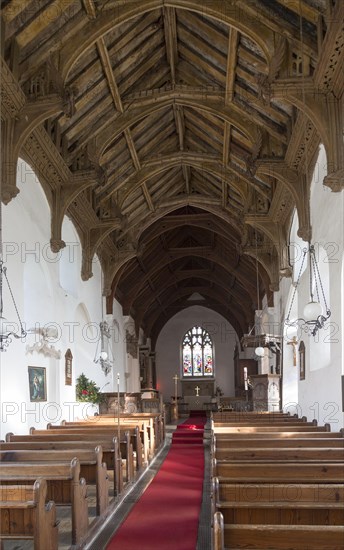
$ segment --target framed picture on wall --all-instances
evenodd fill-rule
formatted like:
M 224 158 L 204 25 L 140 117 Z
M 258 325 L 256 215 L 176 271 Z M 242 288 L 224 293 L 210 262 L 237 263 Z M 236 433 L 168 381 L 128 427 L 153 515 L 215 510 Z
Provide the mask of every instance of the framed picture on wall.
M 303 341 L 301 341 L 299 347 L 299 359 L 300 377 L 299 375 L 300 380 L 305 380 L 305 346 Z
M 66 352 L 65 357 L 65 385 L 72 385 L 72 363 L 73 357 L 72 353 L 70 349 L 69 348 Z
M 47 401 L 46 382 L 46 368 L 40 367 L 29 366 L 28 369 L 29 382 L 30 402 L 42 402 Z

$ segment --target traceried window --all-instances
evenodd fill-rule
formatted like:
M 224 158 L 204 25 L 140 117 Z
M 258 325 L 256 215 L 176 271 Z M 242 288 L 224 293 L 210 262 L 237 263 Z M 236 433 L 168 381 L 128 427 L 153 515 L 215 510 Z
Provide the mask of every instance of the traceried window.
M 195 326 L 186 332 L 183 340 L 182 349 L 183 371 L 183 378 L 194 377 L 211 377 L 214 375 L 213 354 L 213 344 L 209 333 L 199 326 Z

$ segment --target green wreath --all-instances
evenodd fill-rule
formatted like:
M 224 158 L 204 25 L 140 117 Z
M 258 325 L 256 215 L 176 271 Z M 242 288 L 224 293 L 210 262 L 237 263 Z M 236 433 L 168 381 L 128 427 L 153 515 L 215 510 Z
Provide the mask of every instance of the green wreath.
M 76 383 L 76 400 L 82 402 L 100 403 L 103 399 L 103 395 L 101 394 L 100 389 L 93 380 L 89 380 L 82 372 L 81 375 L 77 378 Z

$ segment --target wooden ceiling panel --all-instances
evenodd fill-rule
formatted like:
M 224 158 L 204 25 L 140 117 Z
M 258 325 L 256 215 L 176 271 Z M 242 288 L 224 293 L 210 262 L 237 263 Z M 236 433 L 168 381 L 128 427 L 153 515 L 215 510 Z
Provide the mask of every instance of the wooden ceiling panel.
M 175 125 L 173 111 L 170 107 L 159 111 L 147 117 L 132 128 L 132 135 L 135 142 L 138 153 L 141 159 L 145 159 L 150 156 L 158 154 L 169 149 L 166 145 L 167 140 L 171 146 L 170 152 L 176 151 L 178 142 Z M 171 145 L 171 136 L 175 136 Z
M 89 140 L 97 130 L 109 117 L 113 112 L 113 106 L 111 97 L 104 92 L 103 100 L 97 101 L 96 105 L 92 107 L 88 103 L 85 109 L 84 116 L 80 116 L 80 121 L 78 115 L 75 115 L 75 122 L 72 122 L 65 133 L 69 143 L 73 143 L 82 138 L 83 138 L 86 133 Z
M 45 9 L 49 5 L 50 1 L 48 0 L 42 0 L 39 5 L 35 0 L 28 0 L 24 2 L 21 0 L 10 0 L 4 7 L 1 1 L 1 15 L 6 24 L 5 41 L 20 34 L 28 27 L 30 20 L 37 17 L 40 11 Z
M 144 195 L 143 194 L 142 189 L 141 187 L 134 191 L 130 194 L 130 200 L 125 200 L 122 206 L 122 213 L 125 215 L 129 215 L 133 216 L 138 209 L 142 208 L 142 207 L 145 203 Z
M 153 10 L 137 18 L 132 19 L 113 29 L 104 36 L 104 40 L 110 56 L 116 66 L 122 64 L 130 58 L 139 49 L 144 47 L 147 40 L 156 34 L 157 30 L 161 29 L 161 10 Z
M 228 317 L 240 332 L 252 321 L 256 300 L 256 263 L 252 255 L 252 224 L 260 235 L 259 286 L 271 305 L 272 289 L 278 286 L 280 272 L 287 273 L 280 236 L 287 235 L 291 216 L 300 194 L 294 183 L 297 171 L 305 173 L 304 149 L 305 129 L 298 99 L 285 99 L 279 90 L 287 78 L 296 96 L 300 87 L 295 80 L 321 83 L 327 66 L 334 70 L 339 40 L 327 31 L 338 23 L 331 15 L 343 5 L 341 0 L 237 0 L 233 3 L 207 2 L 201 8 L 188 0 L 174 2 L 99 0 L 13 0 L 2 4 L 7 69 L 18 82 L 19 93 L 26 94 L 27 104 L 16 116 L 28 109 L 34 113 L 41 100 L 43 112 L 51 102 L 56 108 L 35 129 L 50 141 L 43 146 L 41 163 L 52 165 L 59 178 L 50 184 L 52 191 L 68 179 L 68 166 L 74 171 L 85 162 L 100 178 L 100 185 L 92 185 L 67 210 L 82 234 L 102 219 L 113 215 L 123 220 L 121 227 L 103 241 L 97 252 L 106 268 L 105 278 L 113 277 L 112 297 L 116 295 L 123 301 L 126 314 L 138 312 L 138 321 L 155 335 L 171 314 L 188 306 L 188 290 L 204 288 L 206 304 Z M 116 272 L 114 258 L 130 244 L 127 263 Z M 316 126 L 322 115 L 320 106 L 314 116 L 313 110 L 317 99 L 313 96 L 310 117 Z M 328 51 L 324 61 L 323 46 L 332 41 L 338 45 L 335 54 Z M 319 128 L 311 126 L 314 151 L 320 142 Z M 298 205 L 305 233 L 309 225 L 306 210 Z M 295 63 L 302 56 L 305 75 L 297 74 Z M 139 239 L 139 254 L 135 259 L 131 258 Z M 232 27 L 223 21 L 228 15 L 233 17 Z M 272 175 L 263 167 L 272 162 Z M 242 301 L 245 311 L 234 311 Z M 32 164 L 40 156 L 35 148 Z M 56 67 L 53 77 L 46 67 Z M 317 73 L 320 59 L 321 79 Z
M 32 42 L 38 39 L 39 43 L 44 45 L 47 36 L 58 33 L 65 23 L 66 17 L 75 18 L 81 10 L 80 1 L 76 0 L 56 0 L 53 2 L 32 2 L 29 10 L 25 10 L 21 12 L 20 21 L 20 27 L 14 31 L 14 35 L 20 48 L 26 48 Z M 25 21 L 21 20 L 24 15 Z

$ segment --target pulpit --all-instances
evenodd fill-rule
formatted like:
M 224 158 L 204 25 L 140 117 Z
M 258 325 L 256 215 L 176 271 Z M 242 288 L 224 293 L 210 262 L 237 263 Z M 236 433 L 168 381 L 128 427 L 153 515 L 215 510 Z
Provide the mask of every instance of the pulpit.
M 258 411 L 280 411 L 280 376 L 275 374 L 262 374 L 258 375 L 250 375 L 250 382 L 252 386 L 252 390 L 253 410 Z

